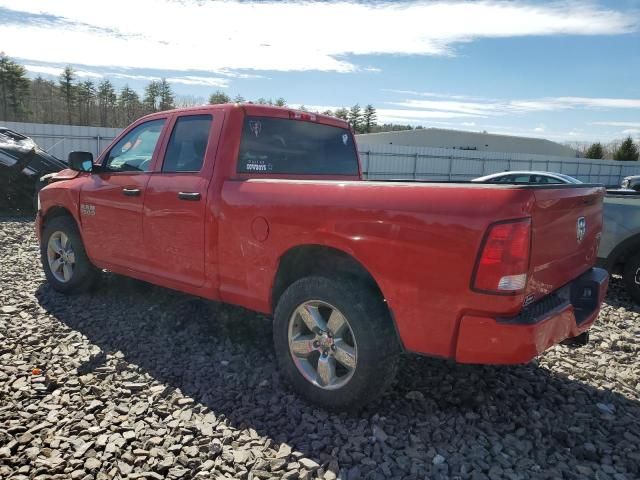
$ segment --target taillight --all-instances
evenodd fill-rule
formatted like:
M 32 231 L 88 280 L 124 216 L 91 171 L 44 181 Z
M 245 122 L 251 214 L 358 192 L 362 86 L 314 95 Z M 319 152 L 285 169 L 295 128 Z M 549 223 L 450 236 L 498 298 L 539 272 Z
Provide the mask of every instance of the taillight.
M 489 227 L 480 252 L 472 285 L 475 290 L 483 291 L 489 293 L 507 294 L 521 291 L 526 287 L 529 264 L 531 227 L 531 220 L 527 218 L 508 222 L 497 223 Z

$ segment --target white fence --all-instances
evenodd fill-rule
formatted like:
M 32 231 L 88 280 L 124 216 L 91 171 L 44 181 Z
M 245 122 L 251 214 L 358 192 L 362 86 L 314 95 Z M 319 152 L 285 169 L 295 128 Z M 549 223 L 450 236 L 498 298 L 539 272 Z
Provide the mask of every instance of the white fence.
M 488 174 L 508 170 L 531 170 L 550 171 L 567 174 L 586 182 L 618 186 L 624 176 L 640 174 L 640 162 L 625 162 L 606 160 L 590 160 L 582 158 L 548 156 L 535 154 L 490 152 L 424 147 L 413 147 L 397 145 L 376 145 L 358 144 L 364 177 L 371 179 L 463 180 L 467 180 Z M 69 152 L 74 150 L 91 151 L 96 157 L 122 129 L 114 128 L 6 122 L 0 122 L 0 126 L 5 126 L 34 139 L 42 148 L 60 159 L 66 159 Z
M 58 158 L 66 161 L 69 151 L 88 151 L 93 153 L 95 157 L 106 147 L 122 129 L 115 128 L 62 125 L 13 122 L 0 121 L 0 125 L 32 138 L 42 149 Z
M 566 174 L 588 183 L 601 183 L 608 186 L 619 186 L 623 177 L 640 174 L 640 162 L 625 162 L 609 160 L 592 160 L 583 158 L 561 157 L 521 153 L 488 152 L 426 147 L 415 147 L 395 145 L 374 145 L 358 144 L 364 174 L 370 179 L 463 180 L 467 180 L 493 173 L 509 170 L 528 170 L 549 171 Z

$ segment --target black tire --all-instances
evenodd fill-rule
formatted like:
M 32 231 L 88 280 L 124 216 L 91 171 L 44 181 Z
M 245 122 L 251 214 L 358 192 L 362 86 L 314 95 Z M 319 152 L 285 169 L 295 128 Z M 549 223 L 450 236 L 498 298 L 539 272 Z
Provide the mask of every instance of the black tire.
M 43 267 L 47 280 L 54 290 L 68 294 L 85 292 L 94 286 L 99 277 L 100 273 L 98 269 L 92 264 L 87 255 L 77 226 L 73 218 L 66 216 L 56 217 L 46 222 L 42 235 L 41 240 L 40 250 Z M 73 251 L 75 259 L 73 267 L 73 273 L 68 281 L 60 281 L 53 273 L 49 264 L 48 253 L 48 244 L 51 236 L 58 232 L 62 232 L 67 237 Z
M 332 280 L 322 277 L 306 277 L 295 282 L 285 291 L 279 300 L 275 311 L 273 332 L 276 355 L 281 373 L 285 380 L 300 395 L 310 402 L 330 410 L 357 410 L 383 393 L 395 378 L 400 352 L 399 342 L 387 308 L 380 296 L 360 281 L 343 278 Z M 350 378 L 343 386 L 329 390 L 316 385 L 306 378 L 297 367 L 289 347 L 289 323 L 298 307 L 307 301 L 318 301 L 325 302 L 336 308 L 346 319 L 357 347 L 357 361 Z
M 628 294 L 632 297 L 635 302 L 640 304 L 640 283 L 640 252 L 626 261 L 623 270 L 623 279 Z

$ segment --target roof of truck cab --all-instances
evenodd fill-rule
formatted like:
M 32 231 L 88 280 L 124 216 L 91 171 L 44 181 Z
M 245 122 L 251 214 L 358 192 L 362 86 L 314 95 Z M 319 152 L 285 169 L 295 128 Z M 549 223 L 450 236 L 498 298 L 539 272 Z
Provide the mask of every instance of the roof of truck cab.
M 169 114 L 200 113 L 204 113 L 209 111 L 222 109 L 226 111 L 237 109 L 242 109 L 247 116 L 259 116 L 281 118 L 301 119 L 323 124 L 349 129 L 350 125 L 347 121 L 331 116 L 318 113 L 299 110 L 287 107 L 281 107 L 270 105 L 247 103 L 228 103 L 224 104 L 214 104 L 167 110 L 146 115 L 139 120 L 150 119 Z

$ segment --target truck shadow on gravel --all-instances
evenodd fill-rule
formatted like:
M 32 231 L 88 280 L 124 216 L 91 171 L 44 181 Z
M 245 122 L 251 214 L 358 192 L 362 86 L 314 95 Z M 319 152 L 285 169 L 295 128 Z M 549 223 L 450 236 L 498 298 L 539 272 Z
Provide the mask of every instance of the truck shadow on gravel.
M 331 414 L 304 403 L 282 385 L 275 364 L 269 318 L 240 308 L 202 300 L 110 274 L 94 293 L 68 297 L 56 293 L 45 283 L 35 293 L 42 307 L 68 327 L 83 334 L 102 351 L 79 367 L 79 374 L 105 375 L 105 366 L 139 374 L 167 386 L 165 397 L 177 390 L 197 401 L 189 407 L 203 413 L 207 408 L 219 418 L 226 417 L 234 428 L 252 428 L 277 443 L 286 443 L 322 465 L 335 457 L 343 469 L 358 469 L 351 478 L 375 470 L 385 478 L 391 472 L 457 475 L 461 468 L 485 470 L 497 466 L 505 471 L 547 472 L 545 477 L 579 478 L 573 467 L 578 464 L 603 472 L 623 472 L 630 478 L 640 474 L 638 446 L 633 440 L 640 437 L 640 404 L 619 394 L 567 376 L 587 378 L 597 362 L 586 362 L 573 372 L 570 364 L 554 365 L 552 371 L 534 364 L 512 367 L 464 366 L 441 360 L 409 356 L 403 359 L 397 381 L 387 394 L 358 413 Z M 574 355 L 567 347 L 561 355 Z M 444 468 L 436 454 L 445 457 Z

